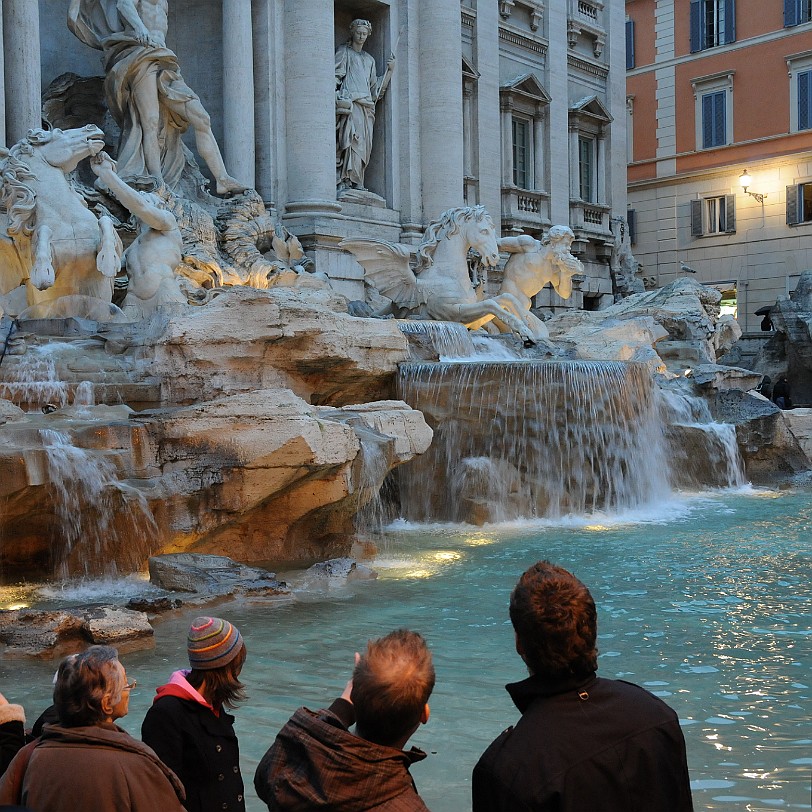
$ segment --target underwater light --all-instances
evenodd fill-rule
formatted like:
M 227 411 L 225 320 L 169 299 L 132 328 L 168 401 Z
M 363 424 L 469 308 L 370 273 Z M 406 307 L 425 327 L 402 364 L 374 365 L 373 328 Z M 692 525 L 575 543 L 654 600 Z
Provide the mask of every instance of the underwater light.
M 430 558 L 437 562 L 444 563 L 456 561 L 462 558 L 461 554 L 457 552 L 447 551 L 440 551 L 432 554 Z

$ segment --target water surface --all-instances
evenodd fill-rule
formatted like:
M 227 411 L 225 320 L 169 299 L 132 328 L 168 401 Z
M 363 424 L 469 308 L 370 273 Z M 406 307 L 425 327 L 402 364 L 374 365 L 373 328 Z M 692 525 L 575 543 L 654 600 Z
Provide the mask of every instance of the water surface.
M 437 674 L 431 720 L 412 740 L 431 755 L 412 769 L 419 790 L 433 812 L 458 812 L 469 809 L 470 772 L 480 752 L 518 716 L 502 686 L 526 675 L 515 652 L 507 611 L 509 593 L 521 571 L 541 557 L 570 568 L 590 586 L 599 607 L 599 674 L 634 681 L 660 696 L 675 709 L 684 725 L 696 810 L 809 810 L 812 764 L 810 620 L 812 616 L 812 494 L 753 491 L 688 497 L 619 518 L 569 519 L 486 528 L 399 526 L 389 531 L 387 544 L 374 563 L 380 579 L 276 607 L 232 601 L 204 611 L 226 615 L 240 626 L 250 650 L 244 675 L 251 701 L 237 712 L 244 775 L 250 785 L 256 764 L 282 724 L 299 704 L 322 708 L 339 694 L 351 670 L 353 655 L 367 639 L 403 625 L 424 633 L 434 652 Z M 136 735 L 155 686 L 185 662 L 184 634 L 196 610 L 189 609 L 156 622 L 156 649 L 123 656 L 128 672 L 139 684 L 123 726 Z M 47 704 L 53 661 L 0 660 L 0 690 L 12 701 L 23 701 L 31 719 Z M 51 601 L 69 600 L 75 592 L 52 593 Z M 265 809 L 251 793 L 248 810 Z

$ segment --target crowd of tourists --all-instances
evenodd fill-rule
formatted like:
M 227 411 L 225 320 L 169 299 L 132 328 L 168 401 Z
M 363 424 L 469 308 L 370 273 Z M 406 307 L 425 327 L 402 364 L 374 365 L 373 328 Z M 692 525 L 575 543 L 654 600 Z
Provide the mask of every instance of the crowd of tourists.
M 247 698 L 239 677 L 248 651 L 239 630 L 225 618 L 197 617 L 188 633 L 189 669 L 177 670 L 157 692 L 142 724 L 140 742 L 115 724 L 128 713 L 130 691 L 135 687 L 113 647 L 96 645 L 62 660 L 54 680 L 53 703 L 26 735 L 23 709 L 0 696 L 0 810 L 43 812 L 204 812 L 246 809 L 234 717 L 228 711 Z M 692 809 L 685 745 L 676 714 L 665 703 L 634 683 L 597 677 L 597 611 L 588 588 L 569 572 L 544 560 L 527 569 L 512 592 L 509 609 L 517 653 L 527 667 L 530 677 L 506 687 L 520 714 L 519 721 L 496 738 L 472 770 L 472 812 L 686 812 Z M 432 656 L 422 635 L 402 628 L 367 643 L 341 696 L 323 710 L 298 709 L 283 727 L 256 768 L 255 791 L 270 810 L 353 812 L 427 812 L 410 773 L 410 766 L 427 755 L 416 747 L 405 749 L 414 732 L 429 721 L 429 699 L 436 681 Z M 449 763 L 448 770 L 458 773 L 464 767 Z

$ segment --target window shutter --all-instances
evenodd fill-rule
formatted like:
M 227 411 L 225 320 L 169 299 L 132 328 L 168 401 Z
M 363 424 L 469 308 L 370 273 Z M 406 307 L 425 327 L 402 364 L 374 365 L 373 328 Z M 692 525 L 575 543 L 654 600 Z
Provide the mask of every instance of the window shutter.
M 736 231 L 735 194 L 729 194 L 725 196 L 726 213 L 725 218 L 725 233 L 732 233 Z
M 713 101 L 713 94 L 707 94 L 702 97 L 702 116 L 703 148 L 708 148 L 713 146 L 713 112 L 714 108 Z
M 786 221 L 789 226 L 800 223 L 798 202 L 799 194 L 799 185 L 791 185 L 786 187 Z
M 636 209 L 627 209 L 627 220 L 630 244 L 632 245 L 636 244 Z
M 702 8 L 700 0 L 691 0 L 690 11 L 690 51 L 694 53 L 702 50 Z
M 735 0 L 724 0 L 725 20 L 724 43 L 727 44 L 735 42 L 736 38 L 735 27 Z
M 712 94 L 714 111 L 713 112 L 713 145 L 717 146 L 727 144 L 725 113 L 725 92 L 723 91 Z
M 798 130 L 812 129 L 812 70 L 797 74 L 798 92 Z
M 784 0 L 784 26 L 786 27 L 798 25 L 800 21 L 799 18 L 799 0 Z
M 626 69 L 629 70 L 635 67 L 635 56 L 634 41 L 635 25 L 634 20 L 627 20 L 625 25 L 626 45 Z
M 690 200 L 691 226 L 691 236 L 702 236 L 703 232 L 703 200 Z

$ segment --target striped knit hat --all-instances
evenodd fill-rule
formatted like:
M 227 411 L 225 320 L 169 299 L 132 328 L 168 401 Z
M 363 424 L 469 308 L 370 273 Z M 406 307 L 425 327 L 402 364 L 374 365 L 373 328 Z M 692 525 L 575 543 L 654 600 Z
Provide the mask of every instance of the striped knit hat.
M 190 665 L 193 669 L 206 670 L 221 668 L 233 660 L 239 653 L 243 644 L 241 635 L 237 628 L 224 619 L 213 617 L 198 617 L 193 622 L 188 633 L 187 646 Z

